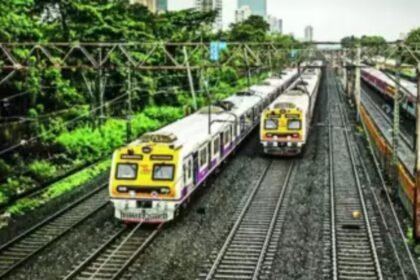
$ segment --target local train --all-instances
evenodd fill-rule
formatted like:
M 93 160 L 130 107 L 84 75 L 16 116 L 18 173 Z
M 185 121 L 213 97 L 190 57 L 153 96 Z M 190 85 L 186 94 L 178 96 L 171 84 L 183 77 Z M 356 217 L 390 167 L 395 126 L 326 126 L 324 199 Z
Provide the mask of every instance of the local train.
M 384 97 L 389 99 L 393 99 L 396 91 L 396 82 L 381 71 L 377 69 L 368 67 L 369 68 L 362 68 L 361 72 L 361 76 L 363 80 L 380 92 Z M 415 83 L 405 80 L 401 79 L 400 82 L 401 86 L 406 90 L 403 90 L 405 98 L 401 101 L 401 106 L 405 113 L 410 116 L 415 118 L 415 107 L 417 95 L 417 87 Z
M 109 194 L 115 209 L 115 217 L 125 222 L 148 223 L 159 223 L 173 220 L 178 214 L 181 206 L 187 204 L 192 195 L 240 144 L 259 123 L 259 114 L 294 81 L 298 74 L 297 69 L 289 69 L 284 71 L 280 77 L 267 79 L 262 84 L 253 86 L 247 91 L 238 93 L 212 106 L 203 108 L 197 112 L 175 122 L 154 132 L 148 133 L 127 146 L 116 150 L 113 155 L 109 186 Z
M 313 64 L 316 68 L 312 68 L 305 70 L 299 79 L 283 94 L 270 104 L 268 108 L 263 111 L 260 121 L 260 140 L 264 150 L 264 153 L 274 155 L 293 156 L 301 153 L 308 139 L 310 127 L 318 94 L 322 71 L 322 62 L 318 61 Z
M 391 72 L 391 73 L 395 74 L 399 71 L 402 77 L 411 81 L 414 82 L 416 81 L 416 70 L 414 66 L 407 64 L 403 64 L 400 66 L 400 70 L 397 69 L 397 63 L 395 59 L 387 59 L 383 57 L 379 56 L 375 56 L 371 61 L 365 60 L 369 62 L 374 62 L 379 68 L 379 69 Z

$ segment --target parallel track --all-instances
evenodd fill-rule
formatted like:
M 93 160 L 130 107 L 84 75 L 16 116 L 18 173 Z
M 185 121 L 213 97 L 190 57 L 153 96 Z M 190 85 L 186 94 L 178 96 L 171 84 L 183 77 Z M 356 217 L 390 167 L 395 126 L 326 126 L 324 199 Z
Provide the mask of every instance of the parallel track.
M 329 146 L 330 179 L 330 183 L 331 255 L 332 269 L 331 273 L 332 279 L 383 279 L 372 227 L 358 173 L 354 155 L 351 146 L 347 123 L 338 94 L 334 78 L 332 88 L 328 83 L 328 91 L 330 99 L 335 100 L 335 104 L 330 104 Z M 353 211 L 357 211 L 361 214 L 361 218 L 352 218 Z M 348 173 L 353 175 L 353 183 L 345 180 Z
M 208 262 L 207 272 L 200 274 L 199 278 L 208 280 L 213 279 L 258 279 L 269 271 L 276 251 L 278 241 L 285 216 L 285 203 L 287 199 L 289 187 L 289 183 L 294 167 L 294 162 L 284 161 L 280 161 L 269 164 L 259 179 L 254 187 L 222 247 L 215 257 Z
M 394 276 L 404 280 L 413 279 L 420 279 L 420 275 L 415 261 L 411 251 L 407 244 L 403 228 L 400 222 L 392 200 L 388 192 L 388 188 L 382 173 L 379 162 L 373 148 L 372 141 L 367 134 L 367 138 L 369 146 L 369 152 L 372 157 L 374 163 L 376 174 L 378 175 L 380 182 L 380 188 L 374 188 L 369 173 L 361 155 L 360 150 L 356 144 L 354 148 L 356 156 L 360 160 L 362 171 L 368 182 L 370 193 L 372 194 L 373 200 L 379 213 L 384 229 L 390 245 L 392 253 L 395 257 L 395 261 L 400 271 L 393 270 Z M 380 191 L 381 195 L 385 194 L 385 202 L 381 202 L 376 191 Z M 392 219 L 390 220 L 386 217 L 385 212 L 389 213 Z M 344 92 L 343 88 L 340 88 L 337 83 L 338 90 Z M 379 105 L 376 109 L 380 110 Z M 363 130 L 367 131 L 366 126 Z M 370 102 L 374 102 L 371 98 Z M 363 121 L 362 124 L 364 126 Z
M 393 126 L 393 121 L 391 117 L 385 113 L 375 101 L 371 98 L 367 92 L 363 91 L 362 92 L 362 102 L 366 102 L 367 104 L 370 108 L 375 110 L 380 113 L 383 118 L 388 124 L 390 128 L 391 130 Z M 403 131 L 400 131 L 400 137 L 404 142 L 410 149 L 414 150 L 413 143 L 413 137 L 414 136 L 405 134 Z
M 0 278 L 4 277 L 10 273 L 28 260 L 64 235 L 108 204 L 106 185 L 102 185 L 79 199 L 53 215 L 48 217 L 39 223 L 0 247 Z
M 163 223 L 153 230 L 149 229 L 143 229 L 141 224 L 139 224 L 133 228 L 126 227 L 120 230 L 107 241 L 102 246 L 96 250 L 87 258 L 70 272 L 70 273 L 62 279 L 66 280 L 75 279 L 81 280 L 94 279 L 119 279 L 133 261 L 150 243 L 159 232 L 163 225 Z

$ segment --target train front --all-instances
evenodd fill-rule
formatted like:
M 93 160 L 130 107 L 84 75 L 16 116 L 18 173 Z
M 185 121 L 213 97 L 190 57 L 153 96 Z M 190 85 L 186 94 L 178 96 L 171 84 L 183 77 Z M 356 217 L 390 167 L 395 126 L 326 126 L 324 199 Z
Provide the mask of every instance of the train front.
M 290 103 L 281 103 L 281 108 L 269 108 L 264 111 L 261 116 L 260 139 L 265 153 L 274 155 L 291 156 L 300 154 L 304 143 L 304 114 L 301 109 Z
M 180 196 L 177 186 L 178 182 L 177 177 L 180 172 L 178 163 L 180 151 L 180 147 L 174 145 L 170 135 L 146 135 L 145 138 L 137 143 L 133 143 L 128 146 L 115 151 L 113 157 L 109 186 L 110 197 L 115 209 L 115 217 L 125 222 L 144 223 L 160 223 L 171 220 L 174 218 Z

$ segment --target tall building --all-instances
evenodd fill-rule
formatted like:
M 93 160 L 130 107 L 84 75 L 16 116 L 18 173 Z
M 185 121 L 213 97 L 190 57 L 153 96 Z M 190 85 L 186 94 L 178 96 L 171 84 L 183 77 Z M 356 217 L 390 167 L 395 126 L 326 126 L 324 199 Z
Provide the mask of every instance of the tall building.
M 238 0 L 238 8 L 239 8 L 246 5 L 250 7 L 253 15 L 259 15 L 265 18 L 267 15 L 267 0 Z
M 246 6 L 241 6 L 240 8 L 235 11 L 235 22 L 240 22 L 244 21 L 250 17 L 252 13 L 251 8 L 249 6 L 245 5 Z
M 157 0 L 157 3 L 156 8 L 158 12 L 163 12 L 168 11 L 168 0 Z
M 156 0 L 130 0 L 130 3 L 133 4 L 140 4 L 146 6 L 152 13 L 156 13 L 157 9 Z
M 270 27 L 270 32 L 275 33 L 282 33 L 282 19 L 278 19 L 277 17 L 269 15 L 267 18 L 267 22 L 269 23 Z
M 310 26 L 306 26 L 304 32 L 304 39 L 306 42 L 310 42 L 313 41 L 313 27 L 309 25 Z
M 197 10 L 204 11 L 210 11 L 215 10 L 217 11 L 217 15 L 215 20 L 214 27 L 215 30 L 221 30 L 223 27 L 223 0 L 195 0 L 195 7 Z
M 283 21 L 284 20 L 280 19 L 278 21 L 278 32 L 282 34 L 283 32 Z

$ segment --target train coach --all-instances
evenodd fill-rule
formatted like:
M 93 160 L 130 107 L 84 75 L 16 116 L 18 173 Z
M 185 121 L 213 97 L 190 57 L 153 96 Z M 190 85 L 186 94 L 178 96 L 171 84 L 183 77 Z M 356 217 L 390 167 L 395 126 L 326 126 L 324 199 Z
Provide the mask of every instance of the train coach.
M 266 154 L 289 156 L 297 155 L 301 153 L 307 141 L 311 122 L 318 93 L 322 70 L 321 71 L 322 62 L 317 62 L 313 65 L 320 68 L 306 69 L 298 80 L 283 94 L 271 103 L 269 107 L 263 111 L 261 115 L 260 134 L 260 141 Z
M 178 214 L 181 206 L 186 205 L 195 191 L 200 188 L 209 176 L 222 166 L 223 162 L 245 138 L 259 124 L 259 115 L 264 108 L 281 93 L 281 91 L 297 77 L 297 69 L 289 69 L 279 78 L 267 79 L 263 84 L 252 87 L 249 91 L 241 92 L 224 100 L 175 122 L 157 131 L 145 134 L 138 140 L 114 152 L 110 176 L 109 189 L 110 197 L 115 209 L 115 217 L 126 222 L 160 223 L 174 219 Z
M 396 91 L 396 82 L 381 71 L 377 69 L 368 67 L 370 68 L 363 68 L 361 71 L 361 76 L 363 80 L 373 87 L 387 99 L 393 99 Z M 403 91 L 406 97 L 402 100 L 401 106 L 405 113 L 412 117 L 415 117 L 415 106 L 417 94 L 417 87 L 415 83 L 401 79 L 400 83 L 403 88 L 407 89 Z

